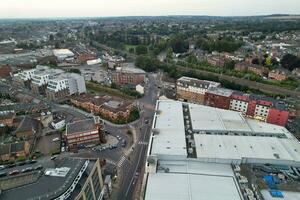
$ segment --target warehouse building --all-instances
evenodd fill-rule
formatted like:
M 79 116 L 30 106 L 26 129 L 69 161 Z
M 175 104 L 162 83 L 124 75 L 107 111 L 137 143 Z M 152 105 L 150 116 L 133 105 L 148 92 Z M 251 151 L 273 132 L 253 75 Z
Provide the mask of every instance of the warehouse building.
M 158 199 L 174 199 L 189 200 L 194 199 L 235 200 L 244 199 L 244 195 L 234 172 L 231 166 L 240 164 L 255 165 L 268 164 L 300 167 L 300 143 L 286 128 L 279 126 L 245 118 L 242 113 L 233 111 L 220 109 L 201 105 L 168 100 L 158 100 L 156 107 L 156 113 L 154 117 L 152 128 L 152 133 L 149 144 L 145 175 L 144 176 L 144 189 L 143 198 L 147 200 Z

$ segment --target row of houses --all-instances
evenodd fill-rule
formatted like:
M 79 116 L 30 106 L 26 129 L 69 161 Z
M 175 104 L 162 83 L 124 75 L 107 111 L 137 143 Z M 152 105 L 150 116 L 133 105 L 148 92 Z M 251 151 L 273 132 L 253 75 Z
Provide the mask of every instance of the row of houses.
M 227 89 L 221 87 L 220 83 L 202 80 L 187 77 L 183 77 L 177 80 L 176 85 L 177 99 L 185 101 L 200 104 L 206 105 L 223 109 L 238 111 L 244 114 L 245 116 L 253 118 L 273 124 L 284 126 L 287 124 L 289 113 L 286 108 L 285 103 L 272 98 L 260 95 L 247 94 L 240 92 Z
M 19 85 L 27 87 L 31 89 L 33 93 L 37 94 L 46 95 L 50 100 L 54 100 L 61 99 L 67 96 L 84 93 L 86 92 L 86 87 L 84 79 L 81 75 L 74 73 L 67 73 L 62 70 L 58 69 L 52 69 L 46 66 L 41 66 L 37 65 L 35 69 L 25 70 L 19 73 L 14 76 L 14 82 Z
M 235 66 L 235 70 L 237 71 L 248 72 L 252 72 L 262 77 L 262 76 L 267 77 L 272 80 L 282 81 L 286 79 L 290 76 L 291 73 L 289 71 L 282 68 L 275 69 L 270 71 L 268 68 L 258 65 L 251 64 L 244 62 L 240 63 L 236 63 Z

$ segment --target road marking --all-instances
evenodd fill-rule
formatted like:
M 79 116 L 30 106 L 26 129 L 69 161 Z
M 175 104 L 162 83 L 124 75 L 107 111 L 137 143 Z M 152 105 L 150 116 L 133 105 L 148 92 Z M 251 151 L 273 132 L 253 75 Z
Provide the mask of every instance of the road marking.
M 139 141 L 138 144 L 143 145 L 148 145 L 148 142 L 143 141 Z
M 117 165 L 120 169 L 121 168 L 126 160 L 126 157 L 124 156 L 123 155 L 119 161 L 118 161 Z

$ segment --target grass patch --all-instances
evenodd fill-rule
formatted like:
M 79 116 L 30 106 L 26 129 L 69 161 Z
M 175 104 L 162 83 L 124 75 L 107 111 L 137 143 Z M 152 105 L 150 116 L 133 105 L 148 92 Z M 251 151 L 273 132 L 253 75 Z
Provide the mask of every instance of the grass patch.
M 104 94 L 108 94 L 113 96 L 117 96 L 128 99 L 132 100 L 136 98 L 134 97 L 129 95 L 117 89 L 115 89 L 105 86 L 95 83 L 90 82 L 86 82 L 86 86 L 89 91 L 92 91 L 96 93 Z

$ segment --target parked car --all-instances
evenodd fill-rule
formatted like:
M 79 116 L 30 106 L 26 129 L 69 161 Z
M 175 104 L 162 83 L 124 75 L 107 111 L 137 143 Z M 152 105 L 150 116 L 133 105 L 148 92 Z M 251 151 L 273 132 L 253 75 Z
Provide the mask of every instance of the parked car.
M 122 144 L 121 145 L 122 147 L 126 147 L 127 142 L 126 141 L 125 139 L 122 139 Z
M 54 142 L 56 142 L 60 140 L 59 137 L 57 137 L 51 140 Z
M 10 172 L 9 173 L 10 177 L 11 176 L 19 174 L 21 172 L 18 170 L 14 170 Z
M 29 164 L 33 164 L 37 162 L 36 160 L 27 160 L 26 163 Z
M 0 175 L 0 177 L 4 177 L 8 175 L 7 174 L 6 172 L 1 172 Z
M 8 167 L 4 165 L 1 165 L 0 167 L 0 171 L 6 169 Z
M 21 173 L 24 173 L 33 171 L 33 168 L 32 167 L 28 167 L 26 168 L 21 170 Z
M 39 165 L 35 167 L 34 170 L 39 170 L 43 169 L 43 166 L 41 165 Z
M 16 164 L 14 163 L 12 164 L 10 164 L 6 167 L 11 168 L 16 166 Z
M 17 163 L 18 166 L 22 166 L 26 164 L 26 162 L 24 161 Z

